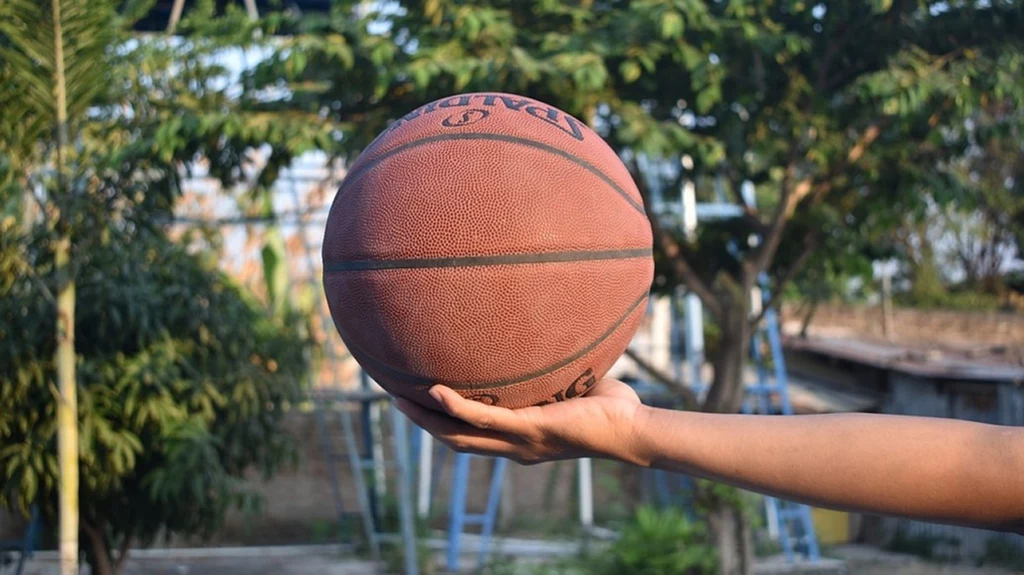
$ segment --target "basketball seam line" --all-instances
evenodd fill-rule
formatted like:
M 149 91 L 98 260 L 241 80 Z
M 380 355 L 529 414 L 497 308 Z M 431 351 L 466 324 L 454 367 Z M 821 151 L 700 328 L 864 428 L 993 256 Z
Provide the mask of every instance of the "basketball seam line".
M 507 254 L 487 256 L 471 256 L 436 258 L 424 258 L 338 261 L 324 264 L 324 273 L 333 273 L 351 271 L 471 267 L 528 264 L 559 263 L 624 259 L 631 259 L 652 256 L 652 248 L 638 248 L 636 249 L 602 250 L 584 250 L 578 251 Z
M 562 157 L 582 167 L 597 176 L 607 184 L 636 210 L 646 217 L 646 212 L 642 204 L 633 199 L 620 185 L 594 165 L 564 150 L 544 143 L 515 136 L 471 132 L 456 134 L 443 134 L 426 137 L 412 142 L 408 142 L 381 154 L 348 174 L 342 184 L 337 196 L 342 194 L 347 187 L 367 171 L 386 159 L 405 150 L 440 141 L 457 140 L 491 140 L 523 145 L 545 151 Z
M 526 375 L 486 383 L 455 382 L 429 378 L 401 371 L 378 360 L 358 347 L 352 345 L 339 328 L 339 332 L 349 350 L 359 352 L 367 361 L 396 379 L 403 379 L 410 382 L 428 385 L 441 384 L 456 390 L 467 390 L 472 391 L 492 389 L 516 384 L 549 374 L 565 367 L 594 350 L 599 345 L 614 334 L 618 329 L 643 302 L 650 294 L 646 291 L 634 302 L 630 306 L 624 314 L 614 322 L 610 328 L 596 339 L 581 350 L 553 365 Z

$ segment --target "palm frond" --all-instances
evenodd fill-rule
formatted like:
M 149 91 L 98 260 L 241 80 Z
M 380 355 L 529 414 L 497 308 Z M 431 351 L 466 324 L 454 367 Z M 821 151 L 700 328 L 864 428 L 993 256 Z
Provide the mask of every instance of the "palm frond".
M 73 130 L 109 82 L 109 51 L 117 39 L 116 0 L 4 0 L 0 5 L 0 76 L 5 80 L 0 86 L 0 101 L 6 103 L 0 115 L 0 122 L 20 124 L 23 129 L 17 132 L 29 142 L 19 142 L 22 147 L 50 137 L 45 132 L 54 132 L 57 126 L 58 90 L 56 72 L 58 68 L 56 42 L 59 36 L 62 44 L 62 63 L 65 81 L 59 89 L 64 91 L 68 124 Z M 54 2 L 59 3 L 60 21 L 54 21 Z

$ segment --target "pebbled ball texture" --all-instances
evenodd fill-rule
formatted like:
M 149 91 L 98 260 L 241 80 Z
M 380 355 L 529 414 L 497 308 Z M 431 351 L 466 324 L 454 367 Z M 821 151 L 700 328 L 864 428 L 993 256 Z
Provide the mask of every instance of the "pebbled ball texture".
M 644 313 L 653 272 L 651 231 L 638 190 L 616 153 L 582 122 L 549 105 L 513 94 L 476 93 L 453 96 L 427 104 L 393 123 L 353 163 L 336 196 L 327 221 L 323 246 L 325 291 L 335 326 L 355 359 L 387 392 L 430 406 L 433 402 L 425 393 L 433 383 L 442 383 L 478 401 L 514 408 L 570 399 L 585 393 L 623 353 Z

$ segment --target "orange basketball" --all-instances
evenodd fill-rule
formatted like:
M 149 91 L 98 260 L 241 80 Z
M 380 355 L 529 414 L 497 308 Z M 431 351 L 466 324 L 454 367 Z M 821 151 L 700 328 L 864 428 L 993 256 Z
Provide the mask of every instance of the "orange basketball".
M 354 162 L 336 194 L 327 222 L 323 244 L 324 287 L 335 326 L 354 358 L 387 392 L 429 405 L 433 403 L 425 394 L 432 384 L 441 383 L 472 399 L 513 408 L 561 401 L 585 394 L 622 354 L 642 319 L 653 274 L 652 235 L 639 192 L 616 152 L 582 122 L 549 105 L 520 96 L 500 93 L 475 93 L 451 96 L 425 105 L 393 123 Z

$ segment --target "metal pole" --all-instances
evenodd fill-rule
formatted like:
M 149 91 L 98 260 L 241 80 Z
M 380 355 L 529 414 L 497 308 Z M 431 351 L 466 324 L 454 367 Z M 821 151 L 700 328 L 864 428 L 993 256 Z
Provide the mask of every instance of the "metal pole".
M 589 458 L 580 458 L 578 462 L 579 511 L 579 518 L 585 532 L 589 532 L 593 526 L 593 461 Z
M 365 480 L 364 471 L 355 438 L 355 433 L 351 415 L 346 406 L 342 406 L 340 418 L 341 417 L 347 452 L 359 503 L 362 511 L 362 522 L 364 530 L 374 561 L 380 561 L 380 548 L 376 530 L 372 516 L 373 512 Z
M 361 423 L 363 438 L 363 458 L 371 462 L 373 474 L 372 491 L 370 495 L 371 507 L 373 515 L 378 524 L 383 517 L 384 511 L 383 506 L 386 495 L 386 472 L 384 468 L 383 433 L 381 428 L 380 405 L 376 403 L 363 403 L 361 407 Z M 360 370 L 360 388 L 367 392 L 371 389 L 370 378 L 364 371 Z
M 461 548 L 461 540 L 466 519 L 465 514 L 466 496 L 467 492 L 470 460 L 471 455 L 463 453 L 456 453 L 453 474 L 453 488 L 450 498 L 449 525 L 448 531 L 449 539 L 447 554 L 447 568 L 451 571 L 457 571 Z
M 344 507 L 337 470 L 335 467 L 335 453 L 333 449 L 333 443 L 330 439 L 329 432 L 325 421 L 324 408 L 321 401 L 314 400 L 314 414 L 317 430 L 318 437 L 325 455 L 328 475 L 331 485 L 332 497 L 333 497 L 339 524 L 342 522 L 344 515 Z
M 481 535 L 481 544 L 479 560 L 479 567 L 482 571 L 485 566 L 490 544 L 492 537 L 497 509 L 500 499 L 503 479 L 507 464 L 507 460 L 502 458 L 494 459 L 494 466 L 492 470 L 492 476 L 488 499 L 487 507 L 483 519 Z
M 414 514 L 409 469 L 410 461 L 408 445 L 408 433 L 405 416 L 396 408 L 392 405 L 391 409 L 393 425 L 393 431 L 397 461 L 400 528 L 403 542 L 405 571 L 405 575 L 418 575 L 418 566 L 415 533 L 413 519 Z
M 886 340 L 891 342 L 895 340 L 892 303 L 892 291 L 891 287 L 892 271 L 890 264 L 888 262 L 883 266 L 882 277 L 882 300 L 883 322 L 883 334 Z
M 428 518 L 430 514 L 431 500 L 431 487 L 433 456 L 433 437 L 421 429 L 415 432 L 421 434 L 421 441 L 419 454 L 418 477 L 417 516 L 422 519 Z
M 701 372 L 704 361 L 703 311 L 702 304 L 698 296 L 692 293 L 687 293 L 685 301 L 686 353 L 690 371 L 690 386 L 698 393 L 703 391 L 703 380 Z M 693 241 L 696 237 L 696 230 L 698 222 L 695 184 L 690 178 L 683 182 L 681 193 L 683 231 L 688 241 Z M 692 167 L 692 159 L 684 155 L 682 162 L 684 168 L 688 170 Z

